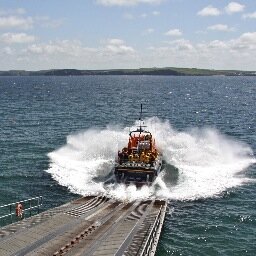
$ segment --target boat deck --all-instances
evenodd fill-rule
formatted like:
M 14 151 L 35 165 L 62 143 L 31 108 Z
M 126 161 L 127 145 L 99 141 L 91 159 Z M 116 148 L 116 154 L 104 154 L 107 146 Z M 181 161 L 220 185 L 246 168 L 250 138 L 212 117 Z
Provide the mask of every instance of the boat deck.
M 159 238 L 165 215 L 167 205 L 166 201 L 155 200 L 128 202 L 122 202 L 99 196 L 87 196 L 29 218 L 4 227 L 0 229 L 0 256 L 11 255 L 67 255 L 71 256 L 80 255 L 102 255 L 106 256 L 115 255 L 154 255 Z

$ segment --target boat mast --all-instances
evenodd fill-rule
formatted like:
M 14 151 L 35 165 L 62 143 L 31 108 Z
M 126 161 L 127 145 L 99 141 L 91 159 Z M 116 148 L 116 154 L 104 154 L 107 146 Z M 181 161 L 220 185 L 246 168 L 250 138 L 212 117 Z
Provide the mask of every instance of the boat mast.
M 142 124 L 141 126 L 142 118 L 142 105 L 141 103 L 140 118 L 139 116 L 140 126 L 140 135 L 142 131 Z

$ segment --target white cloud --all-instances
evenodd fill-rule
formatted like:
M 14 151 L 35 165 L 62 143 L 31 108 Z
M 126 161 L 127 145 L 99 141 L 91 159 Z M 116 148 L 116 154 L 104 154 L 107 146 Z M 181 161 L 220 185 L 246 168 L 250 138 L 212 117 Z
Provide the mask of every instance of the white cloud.
M 207 47 L 210 49 L 210 48 L 215 49 L 213 48 L 220 49 L 227 49 L 228 47 L 226 43 L 222 41 L 218 40 L 214 40 L 214 41 L 209 42 Z
M 153 16 L 157 16 L 161 14 L 160 13 L 159 11 L 154 11 L 152 12 Z
M 11 13 L 11 11 L 0 12 L 0 29 L 12 29 L 12 28 L 25 30 L 33 28 L 34 25 L 49 28 L 55 28 L 60 26 L 64 23 L 62 19 L 53 19 L 47 16 L 43 16 L 25 17 L 21 15 L 25 13 L 25 10 L 21 8 L 18 9 L 12 10 L 12 14 L 20 14 L 18 15 L 5 15 Z
M 26 10 L 23 8 L 19 8 L 15 9 L 15 12 L 14 13 L 21 15 L 26 13 Z
M 149 28 L 145 30 L 145 31 L 141 34 L 146 35 L 154 33 L 155 30 L 153 28 Z
M 107 6 L 131 6 L 139 4 L 158 4 L 162 2 L 164 0 L 96 0 L 97 3 L 100 4 Z
M 29 35 L 28 35 L 25 33 L 5 33 L 0 36 L 0 41 L 8 44 L 21 43 L 30 43 L 35 41 L 35 36 Z
M 164 45 L 153 45 L 147 48 L 148 50 L 139 52 L 125 41 L 119 38 L 113 38 L 103 41 L 101 45 L 94 48 L 90 48 L 80 41 L 70 40 L 52 41 L 45 43 L 34 43 L 28 46 L 21 52 L 20 46 L 12 45 L 13 48 L 7 47 L 0 49 L 0 56 L 2 60 L 0 69 L 20 68 L 25 69 L 73 68 L 88 69 L 123 68 L 132 68 L 150 66 L 172 66 L 195 67 L 222 69 L 233 69 L 256 70 L 256 66 L 255 62 L 256 56 L 256 32 L 248 32 L 229 40 L 215 40 L 207 42 L 196 43 L 182 38 L 175 40 L 171 40 Z
M 25 49 L 25 52 L 34 54 L 57 55 L 61 54 L 62 55 L 79 57 L 77 56 L 84 56 L 85 53 L 96 51 L 94 50 L 96 49 L 92 48 L 83 47 L 80 41 L 74 40 L 60 40 L 62 41 L 57 41 L 55 42 L 51 41 L 48 43 L 35 44 L 31 45 Z
M 76 40 L 66 40 L 50 41 L 46 43 L 35 43 L 26 47 L 22 50 L 20 50 L 10 59 L 6 53 L 4 56 L 2 51 L 3 58 L 7 59 L 9 63 L 14 62 L 17 68 L 30 69 L 30 70 L 35 69 L 65 68 L 94 69 L 123 67 L 124 68 L 131 67 L 138 61 L 137 56 L 137 52 L 123 40 L 117 38 L 114 38 L 103 41 L 101 46 L 93 48 L 88 47 L 80 41 Z M 19 63 L 17 63 L 17 58 L 19 58 Z M 7 65 L 3 68 L 7 69 Z M 13 68 L 12 64 L 9 65 Z
M 225 49 L 225 54 L 228 53 L 233 53 L 235 52 L 239 54 L 245 52 L 249 54 L 252 50 L 251 56 L 252 58 L 256 57 L 254 52 L 256 48 L 256 32 L 247 32 L 236 38 L 229 40 L 225 41 L 217 40 L 211 41 L 207 43 L 202 43 L 197 45 L 198 49 L 202 49 L 206 50 L 210 53 L 212 48 L 221 50 Z M 232 57 L 231 60 L 232 62 Z
M 172 29 L 168 31 L 164 34 L 166 35 L 169 36 L 181 36 L 182 34 L 182 32 L 178 29 Z
M 6 9 L 8 10 L 4 9 L 0 9 L 0 14 L 1 16 L 8 15 L 21 15 L 26 13 L 26 10 L 23 8 L 19 8 L 15 9 Z
M 176 48 L 176 50 L 184 51 L 185 50 L 193 50 L 193 48 L 194 48 L 192 44 L 189 40 L 181 39 L 179 40 L 175 40 L 168 43 Z
M 225 49 L 229 53 L 234 51 L 236 49 L 238 54 L 241 49 L 248 52 L 256 49 L 256 32 L 246 32 L 248 33 L 243 33 L 242 35 L 237 38 L 236 38 L 229 40 L 224 41 L 218 40 L 202 43 L 192 45 L 193 44 L 191 42 L 184 40 L 185 39 L 173 41 L 173 43 L 186 44 L 186 43 L 191 45 L 191 46 L 193 46 L 188 48 L 193 48 L 199 50 L 198 53 L 200 56 L 200 50 L 202 49 L 206 49 L 210 52 L 211 49 L 217 49 L 221 50 Z M 254 51 L 252 57 L 256 55 Z
M 245 15 L 241 16 L 245 19 L 249 18 L 254 19 L 252 18 L 256 19 L 256 11 L 252 13 L 243 14 Z
M 114 39 L 109 39 L 105 42 L 103 47 L 97 48 L 90 48 L 83 46 L 81 42 L 77 40 L 73 40 L 51 41 L 48 43 L 34 44 L 30 46 L 25 49 L 25 53 L 29 53 L 33 54 L 49 56 L 53 55 L 60 56 L 66 56 L 79 57 L 87 55 L 94 57 L 105 55 L 111 56 L 118 55 L 127 55 L 135 53 L 135 50 L 131 47 L 126 45 L 124 41 L 120 39 L 112 38 Z
M 144 13 L 139 16 L 142 18 L 147 18 L 148 16 L 148 14 Z
M 5 28 L 3 29 L 10 28 L 15 28 L 24 29 L 28 29 L 33 27 L 33 23 L 34 23 L 33 19 L 30 17 L 25 18 L 16 16 L 8 16 L 4 17 L 0 17 L 0 28 Z
M 218 24 L 210 26 L 206 29 L 211 30 L 219 31 L 228 32 L 236 30 L 232 27 L 228 27 L 228 25 L 224 24 Z
M 115 45 L 120 45 L 124 44 L 124 41 L 122 39 L 118 39 L 114 38 L 112 39 L 108 39 L 107 42 L 108 44 Z
M 3 53 L 9 55 L 14 55 L 15 51 L 15 50 L 8 46 L 6 48 L 5 46 L 2 50 Z
M 145 18 L 154 17 L 160 15 L 160 12 L 156 11 L 152 11 L 154 12 L 143 13 L 139 15 L 135 15 L 131 13 L 127 13 L 123 14 L 123 18 L 129 20 L 134 20 L 140 18 Z
M 94 48 L 85 47 L 80 41 L 74 40 L 58 40 L 56 41 L 51 41 L 44 43 L 35 43 L 28 46 L 18 53 L 18 59 L 16 54 L 15 60 L 17 61 L 19 58 L 19 63 L 16 63 L 17 68 L 21 68 L 31 70 L 45 69 L 58 68 L 77 68 L 86 67 L 95 62 L 99 63 L 101 61 L 99 57 L 97 60 L 98 50 Z
M 256 32 L 249 32 L 242 34 L 238 39 L 232 40 L 230 42 L 230 46 L 231 44 L 232 49 L 245 50 L 255 50 L 256 48 Z
M 256 70 L 255 57 L 256 59 L 256 32 L 247 32 L 231 40 L 215 40 L 207 42 L 196 43 L 183 39 L 168 42 L 169 46 L 167 47 L 161 47 L 152 46 L 147 48 L 149 52 L 146 60 L 150 60 L 151 66 L 158 62 L 162 66 L 171 66 L 194 67 L 222 69 L 233 69 L 252 70 Z M 147 66 L 150 66 L 148 63 Z
M 210 5 L 209 5 L 198 12 L 197 15 L 202 16 L 218 16 L 222 13 L 219 11 L 220 10 L 216 8 Z
M 124 41 L 120 39 L 109 39 L 107 42 L 107 44 L 104 49 L 102 49 L 103 54 L 112 55 L 124 55 L 131 54 L 135 53 L 135 50 L 131 47 L 126 45 Z
M 34 20 L 38 22 L 41 27 L 50 28 L 55 28 L 59 27 L 63 24 L 63 20 L 57 19 L 59 20 L 55 19 L 56 20 L 49 18 L 51 17 L 45 16 L 37 16 L 33 19 L 36 19 Z
M 153 28 L 149 28 L 145 31 L 147 31 L 147 33 L 153 33 L 155 30 Z
M 246 6 L 236 2 L 231 2 L 225 7 L 225 11 L 229 14 L 237 13 L 239 12 L 243 12 L 245 7 Z

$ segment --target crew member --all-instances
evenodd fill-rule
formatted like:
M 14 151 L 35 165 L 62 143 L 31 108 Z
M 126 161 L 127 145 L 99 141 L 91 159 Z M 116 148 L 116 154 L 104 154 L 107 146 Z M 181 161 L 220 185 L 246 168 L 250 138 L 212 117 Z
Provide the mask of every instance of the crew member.
M 17 202 L 16 209 L 16 216 L 20 218 L 24 217 L 23 216 L 23 207 L 20 201 L 18 204 Z
M 144 151 L 143 151 L 140 156 L 140 162 L 144 162 L 145 160 L 145 155 Z

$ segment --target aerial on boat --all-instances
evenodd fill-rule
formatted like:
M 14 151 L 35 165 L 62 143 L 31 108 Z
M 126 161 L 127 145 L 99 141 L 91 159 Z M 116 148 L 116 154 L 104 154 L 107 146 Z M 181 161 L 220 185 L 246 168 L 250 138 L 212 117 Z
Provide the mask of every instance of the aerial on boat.
M 141 124 L 143 123 L 142 116 L 142 103 L 141 108 L 139 121 L 139 125 L 136 130 L 130 131 L 129 136 L 129 140 L 127 146 L 120 151 L 118 151 L 118 156 L 116 160 L 114 171 L 115 176 L 117 182 L 125 183 L 146 184 L 151 184 L 156 178 L 161 170 L 162 164 L 162 154 L 158 150 L 156 146 L 155 140 L 152 135 L 151 132 L 146 130 L 146 126 Z

